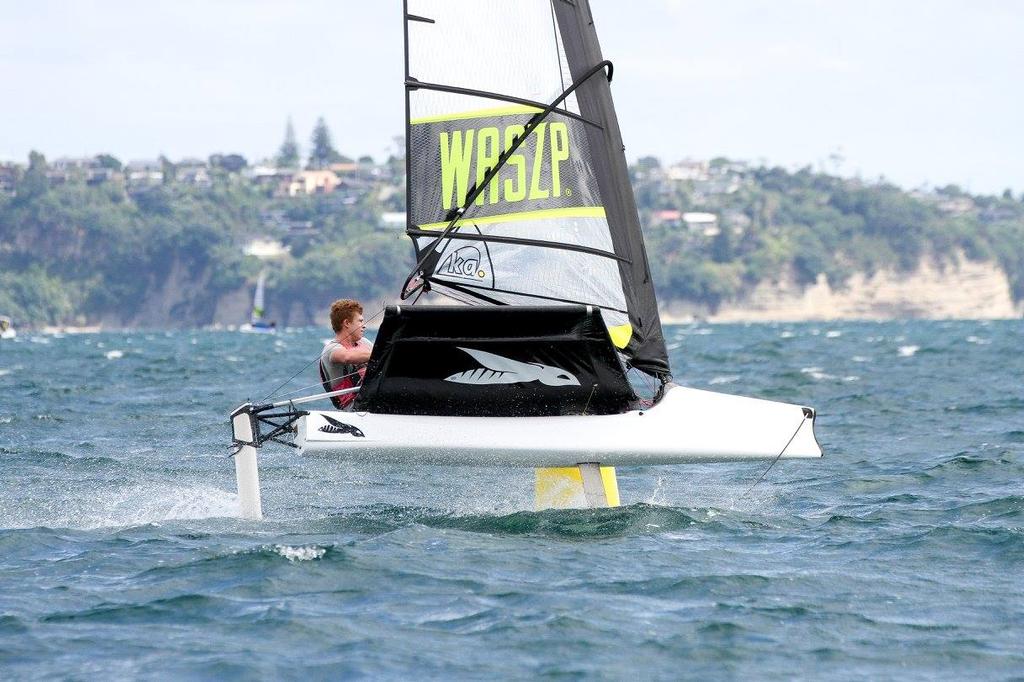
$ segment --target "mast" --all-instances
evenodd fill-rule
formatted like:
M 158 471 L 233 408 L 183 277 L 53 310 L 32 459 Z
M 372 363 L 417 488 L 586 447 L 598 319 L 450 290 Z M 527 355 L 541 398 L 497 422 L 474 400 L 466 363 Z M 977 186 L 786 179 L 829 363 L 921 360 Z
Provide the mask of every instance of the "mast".
M 624 254 L 629 258 L 619 264 L 623 279 L 632 285 L 628 288 L 634 299 L 629 303 L 631 321 L 634 327 L 633 364 L 654 374 L 666 374 L 670 372 L 657 303 L 634 195 L 629 177 L 623 142 L 609 87 L 610 79 L 588 81 L 580 89 L 577 95 L 583 117 L 599 120 L 601 128 L 587 128 L 592 148 L 603 150 L 595 155 L 595 171 L 604 196 L 609 197 L 606 207 L 616 252 Z M 588 0 L 554 0 L 553 7 L 564 41 L 565 51 L 573 78 L 581 77 L 589 64 L 602 62 L 603 58 Z

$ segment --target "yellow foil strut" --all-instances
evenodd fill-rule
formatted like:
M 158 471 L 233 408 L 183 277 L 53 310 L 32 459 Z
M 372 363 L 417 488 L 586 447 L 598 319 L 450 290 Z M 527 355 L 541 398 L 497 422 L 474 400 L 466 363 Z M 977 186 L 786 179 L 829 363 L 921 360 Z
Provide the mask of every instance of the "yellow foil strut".
M 587 463 L 571 467 L 536 468 L 535 495 L 536 509 L 565 508 L 619 507 L 620 503 L 615 467 Z

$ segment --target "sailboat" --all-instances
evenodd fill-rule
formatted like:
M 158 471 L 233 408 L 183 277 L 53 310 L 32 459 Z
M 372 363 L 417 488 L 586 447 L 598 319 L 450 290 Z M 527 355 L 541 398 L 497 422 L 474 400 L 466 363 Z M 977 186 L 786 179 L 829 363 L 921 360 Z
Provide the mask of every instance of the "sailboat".
M 256 449 L 268 442 L 285 442 L 308 454 L 419 465 L 528 467 L 535 469 L 537 507 L 619 505 L 615 467 L 822 457 L 814 432 L 815 411 L 809 407 L 691 389 L 673 382 L 648 262 L 611 96 L 612 62 L 603 59 L 587 0 L 406 0 L 404 18 L 406 56 L 407 232 L 415 247 L 415 264 L 401 291 L 402 304 L 386 308 L 362 386 L 275 403 L 242 405 L 231 414 L 241 514 L 256 519 L 262 514 Z M 352 410 L 304 410 L 303 404 L 357 391 Z M 440 296 L 462 305 L 416 305 L 423 296 Z M 636 390 L 637 376 L 653 385 L 645 397 Z
M 17 335 L 16 331 L 10 318 L 6 316 L 0 316 L 0 339 L 14 339 Z
M 249 322 L 240 326 L 239 331 L 246 333 L 276 333 L 276 322 L 264 320 L 265 308 L 265 282 L 266 276 L 265 271 L 261 271 L 258 278 Z

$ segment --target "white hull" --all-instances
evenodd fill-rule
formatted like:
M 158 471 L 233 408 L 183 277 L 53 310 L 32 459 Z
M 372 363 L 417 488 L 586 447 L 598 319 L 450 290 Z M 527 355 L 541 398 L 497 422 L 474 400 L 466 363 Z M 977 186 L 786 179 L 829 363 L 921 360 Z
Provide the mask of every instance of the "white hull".
M 610 466 L 679 464 L 693 462 L 736 461 L 781 458 L 819 458 L 823 454 L 815 438 L 813 410 L 801 406 L 672 386 L 657 405 L 647 410 L 610 415 L 538 417 L 475 417 L 384 415 L 361 412 L 313 411 L 298 421 L 296 443 L 305 454 L 320 454 L 351 460 L 370 460 L 410 464 L 543 467 L 565 467 L 588 461 Z M 342 428 L 330 424 L 328 419 L 342 423 Z
M 276 334 L 276 328 L 270 327 L 255 327 L 250 324 L 244 324 L 239 326 L 238 331 L 242 333 L 261 334 Z

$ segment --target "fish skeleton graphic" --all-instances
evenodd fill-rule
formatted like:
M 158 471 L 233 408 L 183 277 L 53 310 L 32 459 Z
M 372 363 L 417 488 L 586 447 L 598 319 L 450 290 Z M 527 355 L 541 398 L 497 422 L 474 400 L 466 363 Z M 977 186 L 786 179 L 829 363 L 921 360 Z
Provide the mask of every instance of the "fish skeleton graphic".
M 471 356 L 484 367 L 460 372 L 447 377 L 445 381 L 457 383 L 482 385 L 499 384 L 524 383 L 536 381 L 549 386 L 579 386 L 580 382 L 574 375 L 562 369 L 538 363 L 521 362 L 480 350 L 457 347 Z
M 357 437 L 365 437 L 364 433 L 357 427 L 341 422 L 326 415 L 321 415 L 329 424 L 319 427 L 319 431 L 332 434 L 347 433 Z

